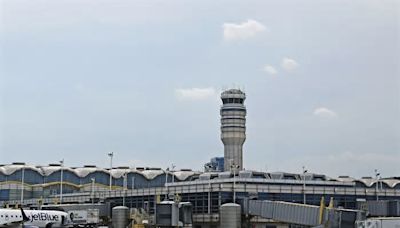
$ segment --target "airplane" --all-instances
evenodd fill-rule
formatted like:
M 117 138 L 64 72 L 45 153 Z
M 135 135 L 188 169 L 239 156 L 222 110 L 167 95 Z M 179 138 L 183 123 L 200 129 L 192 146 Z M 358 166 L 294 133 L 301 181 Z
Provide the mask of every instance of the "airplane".
M 47 228 L 62 227 L 66 227 L 72 223 L 71 219 L 69 218 L 68 213 L 62 211 L 32 210 L 24 210 L 21 208 L 20 210 L 16 209 L 0 209 L 0 227 L 15 228 L 21 228 L 19 227 L 26 228 L 28 227 L 33 228 Z

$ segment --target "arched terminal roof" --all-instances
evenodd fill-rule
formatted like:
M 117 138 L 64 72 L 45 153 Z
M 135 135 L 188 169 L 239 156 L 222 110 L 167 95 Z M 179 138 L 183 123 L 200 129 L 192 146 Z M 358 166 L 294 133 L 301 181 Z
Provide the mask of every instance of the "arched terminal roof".
M 66 167 L 62 167 L 61 165 L 51 164 L 47 166 L 41 166 L 27 165 L 23 163 L 12 163 L 14 164 L 4 165 L 0 166 L 0 174 L 8 176 L 14 173 L 23 169 L 30 169 L 38 173 L 43 176 L 49 176 L 53 173 L 61 171 L 62 168 L 64 172 L 70 172 L 81 178 L 88 176 L 90 174 L 98 172 L 104 173 L 109 176 L 111 171 L 112 177 L 117 179 L 123 177 L 124 174 L 138 174 L 149 180 L 151 180 L 161 175 L 165 175 L 166 171 L 159 168 L 145 168 L 138 170 L 133 168 L 125 167 L 118 167 L 111 170 L 98 167 L 91 165 L 87 165 L 83 167 L 74 168 Z M 177 171 L 167 171 L 169 175 L 174 175 L 177 180 L 183 181 L 192 176 L 197 174 L 195 171 L 189 170 L 181 170 Z
M 0 167 L 0 173 L 4 174 L 5 175 L 10 175 L 17 171 L 24 169 L 29 169 L 37 172 L 41 174 L 42 174 L 41 171 L 42 173 L 41 169 L 35 166 L 31 165 L 26 165 L 23 163 L 15 163 L 8 165 L 4 165 Z
M 391 188 L 396 188 L 394 187 L 400 186 L 400 180 L 398 179 L 382 179 L 381 181 L 387 185 L 387 186 Z
M 34 171 L 33 176 L 31 172 L 32 183 L 44 183 L 41 181 L 32 180 L 41 176 L 48 178 L 47 181 L 51 181 L 52 179 L 57 177 L 59 171 L 63 169 L 64 173 L 71 173 L 73 176 L 66 179 L 75 183 L 86 183 L 87 180 L 83 181 L 84 178 L 88 178 L 88 175 L 95 175 L 102 174 L 104 178 L 104 184 L 109 180 L 105 177 L 111 174 L 114 179 L 121 179 L 125 174 L 130 175 L 140 175 L 146 180 L 150 181 L 154 180 L 158 177 L 168 175 L 169 180 L 173 175 L 176 181 L 187 181 L 199 179 L 199 180 L 221 178 L 232 178 L 232 173 L 228 172 L 204 173 L 190 170 L 166 171 L 159 168 L 142 168 L 118 167 L 111 170 L 90 165 L 78 168 L 62 167 L 58 164 L 51 164 L 47 166 L 37 166 L 20 163 L 12 163 L 14 164 L 0 165 L 0 175 L 5 179 L 9 176 L 13 176 L 18 179 L 14 174 L 21 171 L 22 169 Z M 374 186 L 378 181 L 388 188 L 400 188 L 400 177 L 395 177 L 381 178 L 380 180 L 370 177 L 365 177 L 357 179 L 349 176 L 340 176 L 336 178 L 331 178 L 322 174 L 310 173 L 306 173 L 304 178 L 308 181 L 334 181 L 348 183 L 353 183 L 357 186 L 370 188 Z M 237 173 L 237 177 L 244 178 L 273 179 L 278 180 L 291 180 L 298 181 L 304 179 L 303 174 L 282 172 L 263 172 L 257 171 L 245 170 Z

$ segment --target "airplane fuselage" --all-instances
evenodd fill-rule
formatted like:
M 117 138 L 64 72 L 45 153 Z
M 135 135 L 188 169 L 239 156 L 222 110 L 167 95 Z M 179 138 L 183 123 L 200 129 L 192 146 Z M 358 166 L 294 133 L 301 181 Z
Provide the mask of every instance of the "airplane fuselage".
M 53 227 L 64 227 L 68 222 L 68 215 L 66 212 L 58 211 L 34 210 L 23 210 L 26 216 L 26 220 L 24 221 L 23 215 L 21 210 L 15 209 L 0 209 L 0 227 L 16 227 L 22 223 L 27 226 L 40 227 L 48 228 Z

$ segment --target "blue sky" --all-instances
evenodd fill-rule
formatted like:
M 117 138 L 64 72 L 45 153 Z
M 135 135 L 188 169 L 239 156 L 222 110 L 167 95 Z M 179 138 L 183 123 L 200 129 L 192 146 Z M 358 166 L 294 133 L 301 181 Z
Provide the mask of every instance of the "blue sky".
M 202 165 L 212 157 L 223 155 L 223 147 L 219 133 L 219 94 L 222 89 L 234 87 L 244 89 L 247 95 L 247 140 L 244 147 L 244 164 L 246 169 L 276 171 L 300 172 L 303 165 L 313 172 L 330 175 L 372 176 L 376 167 L 385 176 L 400 176 L 400 142 L 400 5 L 399 1 L 347 0 L 196 1 L 60 0 L 2 0 L 1 5 L 0 41 L 1 53 L 1 100 L 0 163 L 19 161 L 35 164 L 55 163 L 64 157 L 66 165 L 77 166 L 88 164 L 108 166 L 107 152 L 115 151 L 115 165 L 168 167 L 172 162 L 179 168 L 202 169 Z

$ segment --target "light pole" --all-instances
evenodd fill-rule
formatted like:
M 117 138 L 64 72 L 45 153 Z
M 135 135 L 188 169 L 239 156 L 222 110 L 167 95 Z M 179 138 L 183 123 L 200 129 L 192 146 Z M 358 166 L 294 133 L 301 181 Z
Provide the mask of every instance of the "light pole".
M 173 164 L 171 164 L 171 166 L 172 170 L 171 168 L 172 176 L 172 183 L 174 183 L 174 170 L 176 166 Z
M 123 206 L 125 206 L 125 198 L 127 186 L 127 173 L 129 172 L 125 171 L 123 177 Z
M 114 153 L 113 152 L 109 152 L 108 155 L 110 158 L 110 166 L 109 175 L 110 173 L 109 182 L 109 191 L 113 190 L 112 189 L 112 165 L 113 157 Z
M 230 165 L 231 163 L 230 167 L 232 172 L 233 170 L 233 203 L 237 202 L 236 201 L 236 179 L 235 175 L 236 177 L 236 172 L 235 172 L 237 168 L 238 170 L 239 166 L 240 165 L 236 165 L 233 161 L 233 159 L 230 159 Z
M 211 214 L 211 175 L 210 178 L 208 181 L 208 214 Z
M 25 169 L 25 165 L 24 163 L 22 168 L 21 183 L 22 183 L 21 190 L 21 197 L 20 201 L 21 207 L 22 208 L 24 197 L 24 177 Z
M 91 178 L 91 190 L 92 200 L 92 204 L 94 204 L 94 192 L 95 178 Z
M 380 200 L 379 199 L 378 188 L 380 176 L 380 174 L 377 169 L 373 170 L 375 171 L 376 183 L 375 182 L 376 188 L 376 201 Z
M 165 187 L 167 185 L 168 179 L 168 173 L 166 173 L 170 170 L 169 169 L 168 167 L 165 171 Z
M 64 159 L 60 160 L 61 169 L 60 170 L 60 204 L 62 204 L 63 196 L 63 171 L 64 163 Z
M 210 179 L 208 179 L 208 214 L 211 214 L 211 176 L 210 174 Z M 205 170 L 205 172 L 210 172 L 212 167 L 211 164 L 206 165 L 204 166 Z
M 305 166 L 302 167 L 303 171 L 303 204 L 306 204 L 306 182 L 305 177 L 307 172 L 308 172 L 305 168 Z
M 167 187 L 168 181 L 168 174 L 169 168 L 167 167 L 165 171 L 165 190 L 166 188 L 165 201 L 169 200 L 168 199 L 168 185 Z

